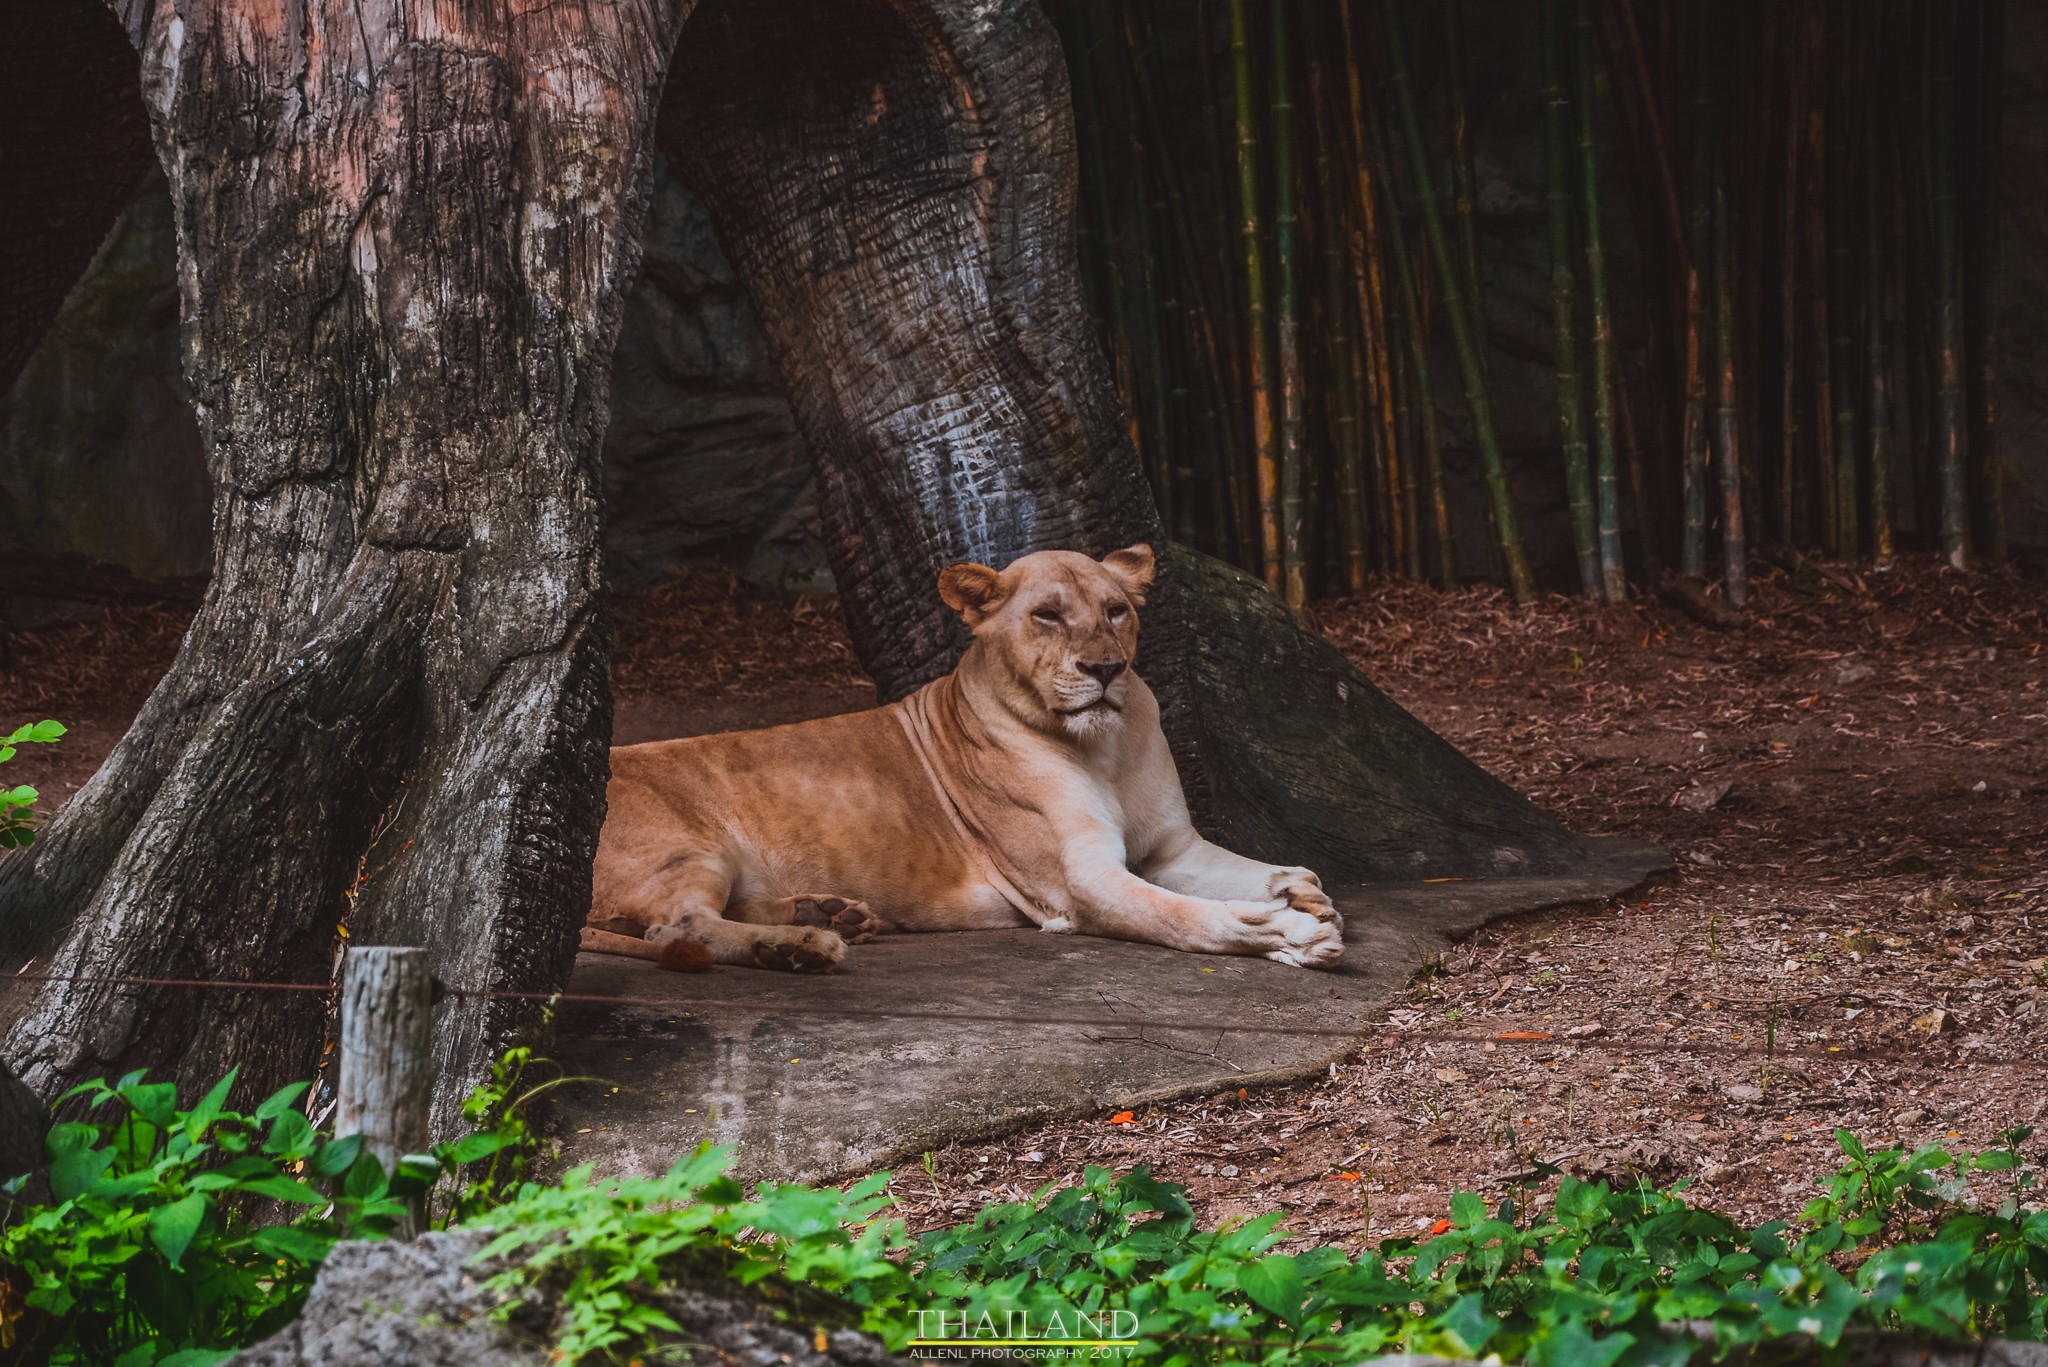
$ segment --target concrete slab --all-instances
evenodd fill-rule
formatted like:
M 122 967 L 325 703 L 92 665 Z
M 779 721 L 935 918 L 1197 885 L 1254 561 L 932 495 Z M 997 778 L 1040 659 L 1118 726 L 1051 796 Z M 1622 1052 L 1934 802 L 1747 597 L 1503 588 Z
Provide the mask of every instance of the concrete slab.
M 608 1172 L 658 1172 L 704 1138 L 735 1145 L 742 1174 L 812 1181 L 888 1166 L 950 1142 L 993 1137 L 1036 1121 L 1310 1075 L 1347 1056 L 1364 1028 L 1426 956 L 1500 915 L 1616 895 L 1670 864 L 1662 849 L 1638 841 L 1593 840 L 1594 858 L 1577 875 L 1368 887 L 1338 900 L 1346 916 L 1347 953 L 1338 972 L 1309 972 L 1261 960 L 1192 955 L 1149 946 L 1028 930 L 892 936 L 856 948 L 847 971 L 815 978 L 733 968 L 689 977 L 664 973 L 641 961 L 583 955 L 568 992 L 625 1001 L 564 1003 L 554 1053 L 574 1074 L 605 1080 L 602 1093 L 562 1107 L 564 1156 Z

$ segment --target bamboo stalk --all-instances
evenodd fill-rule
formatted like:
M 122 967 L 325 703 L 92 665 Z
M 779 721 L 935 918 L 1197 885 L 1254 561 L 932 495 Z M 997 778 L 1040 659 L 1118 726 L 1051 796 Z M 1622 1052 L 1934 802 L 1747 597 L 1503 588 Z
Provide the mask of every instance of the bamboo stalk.
M 1450 97 L 1451 165 L 1453 180 L 1453 211 L 1458 233 L 1464 290 L 1470 303 L 1474 330 L 1482 337 L 1487 333 L 1486 314 L 1479 264 L 1476 217 L 1476 173 L 1468 118 L 1467 75 L 1462 44 L 1461 0 L 1438 0 L 1444 21 L 1445 65 Z M 1482 350 L 1480 361 L 1483 369 L 1486 360 Z
M 1215 488 L 1218 470 L 1237 465 L 1223 441 L 1228 432 L 1236 431 L 1233 387 L 1218 345 L 1214 303 L 1208 291 L 1204 258 L 1193 237 L 1193 200 L 1180 173 L 1151 76 L 1152 62 L 1139 56 L 1152 52 L 1151 36 L 1140 6 L 1133 5 L 1124 12 L 1126 50 L 1130 60 L 1129 75 L 1147 138 L 1161 153 L 1150 159 L 1163 199 L 1153 221 L 1172 225 L 1173 277 L 1185 284 L 1189 298 L 1181 304 L 1185 338 L 1202 385 L 1202 422 L 1194 422 L 1185 398 L 1179 406 L 1182 416 L 1181 460 L 1175 468 L 1183 483 L 1183 496 L 1177 502 L 1183 541 L 1195 542 L 1197 492 L 1207 493 L 1226 517 L 1229 511 L 1228 492 Z M 1208 86 L 1206 7 L 1199 10 L 1196 43 L 1203 56 L 1204 91 Z M 1220 554 L 1227 554 L 1234 536 L 1220 521 L 1208 529 Z M 1213 157 L 1216 139 L 1204 137 Z
M 1567 499 L 1583 595 L 1597 598 L 1603 590 L 1591 469 L 1584 427 L 1575 341 L 1576 317 L 1572 214 L 1570 188 L 1572 169 L 1568 152 L 1570 101 L 1563 80 L 1568 61 L 1563 50 L 1565 27 L 1564 0 L 1544 0 L 1541 21 L 1545 142 L 1546 200 L 1551 267 L 1556 396 L 1560 441 L 1564 459 Z
M 1933 33 L 1926 55 L 1932 72 L 1929 167 L 1937 290 L 1935 343 L 1937 367 L 1936 429 L 1942 551 L 1953 567 L 1960 570 L 1968 564 L 1968 531 L 1964 468 L 1965 421 L 1961 323 L 1961 287 L 1957 250 L 1957 210 L 1952 162 L 1954 154 L 1954 16 L 1944 7 L 1938 7 L 1932 21 Z
M 1288 0 L 1269 0 L 1271 23 L 1271 70 L 1269 100 L 1274 156 L 1274 242 L 1278 300 L 1277 325 L 1281 411 L 1278 492 L 1284 595 L 1289 608 L 1298 614 L 1304 609 L 1306 584 L 1302 540 L 1304 471 L 1303 432 L 1304 395 L 1299 330 L 1299 286 L 1296 267 L 1296 208 L 1291 43 L 1287 24 Z
M 1409 75 L 1405 27 L 1397 0 L 1383 0 L 1396 97 L 1408 146 L 1411 179 L 1431 253 L 1436 262 L 1447 317 L 1465 381 L 1468 403 L 1495 522 L 1495 531 L 1515 601 L 1525 603 L 1535 600 L 1535 585 L 1525 555 L 1481 367 L 1478 344 L 1439 211 Z
M 1880 235 L 1882 166 L 1879 156 L 1879 122 L 1875 107 L 1868 111 L 1864 130 L 1863 229 L 1865 311 L 1864 326 L 1867 440 L 1871 481 L 1869 502 L 1875 562 L 1879 568 L 1889 568 L 1895 559 L 1891 504 L 1893 484 L 1891 437 L 1894 420 L 1889 385 L 1889 359 L 1886 349 L 1886 286 L 1889 279 Z M 1874 16 L 1875 70 L 1883 72 L 1884 10 L 1879 7 Z
M 1344 248 L 1351 235 L 1337 231 L 1344 218 L 1340 207 L 1345 201 L 1332 153 L 1339 137 L 1334 118 L 1323 117 L 1331 110 L 1323 60 L 1313 60 L 1307 65 L 1311 104 L 1317 115 L 1316 165 L 1321 214 L 1326 221 L 1320 238 L 1323 267 L 1323 307 L 1332 381 L 1332 443 L 1335 448 L 1338 525 L 1346 588 L 1355 596 L 1364 592 L 1368 583 L 1368 549 L 1365 532 L 1364 471 L 1366 438 L 1358 399 L 1367 386 L 1362 341 L 1352 334 L 1345 305 L 1347 277 Z
M 1405 407 L 1407 386 L 1395 384 L 1393 342 L 1382 261 L 1382 232 L 1376 205 L 1375 168 L 1387 165 L 1376 135 L 1368 148 L 1366 109 L 1350 0 L 1340 0 L 1338 11 L 1345 59 L 1346 91 L 1356 183 L 1357 238 L 1353 249 L 1354 283 L 1362 329 L 1367 345 L 1367 390 L 1376 422 L 1375 463 L 1386 490 L 1375 503 L 1381 542 L 1391 557 L 1386 568 L 1419 561 L 1419 547 L 1405 547 L 1403 519 L 1395 512 L 1395 495 L 1403 467 L 1414 462 L 1403 457 L 1400 435 L 1405 425 L 1397 420 L 1397 409 Z M 1390 213 L 1387 232 L 1405 259 L 1399 217 Z
M 1806 178 L 1821 194 L 1804 185 L 1805 265 L 1812 305 L 1809 315 L 1812 326 L 1809 354 L 1812 374 L 1811 401 L 1821 543 L 1829 554 L 1839 553 L 1837 466 L 1833 434 L 1832 327 L 1830 320 L 1829 273 L 1825 219 L 1830 168 L 1827 158 L 1827 101 L 1823 63 L 1827 50 L 1824 9 L 1813 8 L 1808 11 L 1806 29 L 1810 71 L 1806 126 L 1806 162 L 1818 172 Z
M 1707 384 L 1702 348 L 1704 272 L 1710 255 L 1712 217 L 1709 160 L 1712 155 L 1716 108 L 1706 31 L 1707 5 L 1693 5 L 1692 36 L 1694 48 L 1691 165 L 1689 169 L 1690 231 L 1683 372 L 1684 382 L 1681 573 L 1693 579 L 1705 579 L 1708 469 Z
M 1964 257 L 1967 344 L 1971 375 L 1970 441 L 1973 469 L 1977 478 L 1984 543 L 1993 559 L 2004 561 L 2010 552 L 2004 495 L 2004 468 L 1998 450 L 1996 284 L 1999 256 L 2001 207 L 1999 174 L 2003 139 L 2003 83 L 2005 0 L 1974 0 L 1974 42 L 1969 55 L 1974 88 L 1971 131 L 1964 143 L 1977 153 L 1971 160 L 1973 195 L 1964 219 L 1977 226 Z
M 1836 1 L 1834 11 L 1841 43 L 1848 53 L 1837 68 L 1828 151 L 1826 242 L 1828 247 L 1832 329 L 1830 385 L 1833 398 L 1835 552 L 1853 560 L 1861 553 L 1860 503 L 1856 403 L 1861 388 L 1856 382 L 1856 308 L 1870 303 L 1856 298 L 1857 275 L 1853 269 L 1851 239 L 1853 171 L 1848 158 L 1851 93 L 1872 78 L 1864 62 L 1866 45 L 1861 26 L 1849 26 L 1850 7 Z
M 1725 597 L 1732 608 L 1743 608 L 1748 597 L 1747 546 L 1744 528 L 1740 422 L 1736 381 L 1735 336 L 1725 171 L 1717 163 L 1715 176 L 1712 273 L 1715 291 L 1715 359 L 1717 379 L 1717 403 L 1714 442 L 1720 470 Z
M 1598 89 L 1594 54 L 1591 0 L 1578 0 L 1576 24 L 1577 44 L 1577 107 L 1593 366 L 1595 484 L 1601 587 L 1608 602 L 1624 602 L 1627 591 L 1619 529 L 1619 495 L 1613 391 L 1613 345 L 1598 183 L 1596 128 Z
M 1805 64 L 1801 58 L 1798 24 L 1790 22 L 1785 40 L 1786 63 L 1783 170 L 1782 174 L 1779 275 L 1780 403 L 1777 502 L 1777 536 L 1787 550 L 1796 548 L 1799 541 L 1797 474 L 1801 426 L 1800 421 L 1798 296 L 1800 247 L 1799 201 Z
M 1276 367 L 1268 327 L 1260 196 L 1257 120 L 1249 41 L 1246 0 L 1230 0 L 1231 45 L 1237 121 L 1241 233 L 1245 270 L 1255 477 L 1259 518 L 1261 569 L 1268 586 L 1277 592 L 1283 588 L 1283 571 L 1278 448 L 1274 423 L 1273 390 Z
M 1225 269 L 1218 274 L 1220 319 L 1212 330 L 1211 343 L 1222 382 L 1222 402 L 1232 435 L 1221 440 L 1217 448 L 1227 502 L 1223 521 L 1236 563 L 1258 571 L 1259 538 L 1254 494 L 1247 481 L 1247 462 L 1240 458 L 1235 443 L 1252 424 L 1248 398 L 1249 388 L 1247 351 L 1234 343 L 1248 335 L 1235 272 Z M 1206 182 L 1217 194 L 1215 221 L 1233 222 L 1232 232 L 1241 231 L 1241 224 L 1231 218 L 1223 203 L 1233 194 L 1222 150 L 1228 145 L 1235 153 L 1234 136 L 1236 131 L 1234 101 L 1225 101 L 1211 52 L 1214 29 L 1208 0 L 1196 0 L 1195 13 L 1198 36 L 1195 46 L 1204 113 L 1216 112 L 1203 140 L 1209 164 Z M 1225 13 L 1224 32 L 1230 34 L 1229 15 Z M 1209 258 L 1190 253 L 1191 263 Z
M 1451 528 L 1444 485 L 1441 437 L 1429 360 L 1427 310 L 1417 283 L 1422 264 L 1415 260 L 1395 200 L 1391 179 L 1381 182 L 1386 201 L 1386 236 L 1405 326 L 1400 329 L 1406 342 L 1403 352 L 1408 382 L 1403 391 L 1413 413 L 1426 470 L 1436 529 L 1441 583 L 1446 589 L 1457 585 L 1455 542 Z M 1381 166 L 1391 166 L 1388 142 L 1377 106 L 1367 108 L 1368 156 Z

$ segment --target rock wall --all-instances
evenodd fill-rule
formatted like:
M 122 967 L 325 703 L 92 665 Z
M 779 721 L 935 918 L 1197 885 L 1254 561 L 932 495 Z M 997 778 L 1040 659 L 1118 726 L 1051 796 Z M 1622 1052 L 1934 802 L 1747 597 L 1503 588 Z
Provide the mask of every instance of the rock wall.
M 685 557 L 710 552 L 728 556 L 747 581 L 771 590 L 828 591 L 806 456 L 775 369 L 698 203 L 658 165 L 648 219 L 643 274 L 628 300 L 614 367 L 611 423 L 605 439 L 608 570 L 615 585 L 631 591 L 660 581 Z M 171 204 L 161 179 L 153 175 L 125 211 L 14 387 L 0 399 L 0 551 L 37 556 L 79 555 L 148 576 L 202 575 L 210 566 L 210 497 L 201 442 L 179 371 L 178 311 Z

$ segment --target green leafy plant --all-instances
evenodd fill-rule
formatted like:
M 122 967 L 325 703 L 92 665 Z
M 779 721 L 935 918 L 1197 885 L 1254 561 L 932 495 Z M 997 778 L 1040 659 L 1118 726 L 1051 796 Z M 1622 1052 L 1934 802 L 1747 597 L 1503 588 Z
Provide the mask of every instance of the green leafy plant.
M 902 1305 L 914 1290 L 910 1275 L 896 1257 L 909 1249 L 901 1222 L 879 1218 L 889 1203 L 882 1174 L 843 1191 L 768 1182 L 750 1198 L 726 1172 L 729 1149 L 702 1147 L 661 1177 L 596 1181 L 589 1166 L 573 1169 L 555 1186 L 533 1185 L 490 1213 L 487 1223 L 500 1233 L 483 1249 L 479 1260 L 502 1259 L 502 1269 L 485 1285 L 500 1296 L 500 1314 L 508 1315 L 521 1304 L 527 1287 L 545 1284 L 559 1291 L 562 1308 L 553 1350 L 568 1362 L 647 1346 L 656 1335 L 679 1328 L 655 1301 L 679 1268 L 750 1286 L 817 1328 L 859 1323 L 881 1331 L 899 1320 L 884 1310 Z
M 1782 1220 L 1751 1229 L 1685 1202 L 1681 1187 L 1614 1189 L 1560 1175 L 1549 1215 L 1535 1219 L 1517 1198 L 1492 1209 L 1473 1193 L 1457 1194 L 1440 1231 L 1425 1239 L 1393 1238 L 1356 1257 L 1334 1248 L 1281 1253 L 1280 1214 L 1202 1231 L 1182 1188 L 1138 1172 L 1089 1168 L 1079 1184 L 984 1208 L 972 1222 L 907 1243 L 900 1222 L 887 1220 L 879 1177 L 843 1193 L 771 1184 L 748 1200 L 724 1173 L 725 1152 L 704 1148 L 662 1178 L 600 1183 L 580 1168 L 558 1188 L 531 1187 L 488 1218 L 502 1233 L 483 1254 L 507 1260 L 491 1283 L 508 1314 L 537 1283 L 553 1286 L 564 1302 L 556 1349 L 568 1358 L 647 1351 L 673 1324 L 653 1303 L 678 1268 L 773 1284 L 795 1313 L 788 1287 L 812 1287 L 799 1316 L 816 1325 L 857 1321 L 899 1350 L 920 1334 L 1116 1337 L 1133 1339 L 1126 1361 L 1173 1367 L 1230 1362 L 1338 1364 L 1395 1347 L 1548 1364 L 1667 1364 L 1793 1336 L 1838 1354 L 1855 1330 L 1904 1329 L 1942 1337 L 2041 1337 L 2048 1294 L 2048 1213 L 2022 1206 L 2036 1179 L 2018 1152 L 2028 1132 L 2011 1131 L 2004 1148 L 1983 1155 L 1868 1153 L 1846 1132 L 1838 1136 L 1849 1161 L 1794 1229 Z M 1969 1171 L 2014 1171 L 2013 1192 L 1994 1212 L 1971 1210 L 1957 1179 Z
M 557 1300 L 552 1345 L 560 1361 L 616 1361 L 651 1352 L 679 1330 L 662 1297 L 679 1278 L 728 1280 L 806 1328 L 862 1327 L 900 1351 L 918 1337 L 1128 1340 L 1124 1361 L 1158 1367 L 1254 1362 L 1266 1367 L 1348 1362 L 1392 1348 L 1599 1367 L 1675 1364 L 1790 1338 L 1839 1358 L 1861 1332 L 1898 1329 L 1941 1338 L 2048 1337 L 2048 1223 L 2023 1127 L 1983 1154 L 1870 1149 L 1838 1130 L 1845 1162 L 1796 1221 L 1749 1227 L 1686 1202 L 1683 1187 L 1613 1189 L 1534 1164 L 1538 1179 L 1557 1179 L 1544 1214 L 1526 1186 L 1496 1206 L 1463 1192 L 1426 1238 L 1391 1238 L 1356 1256 L 1334 1247 L 1285 1252 L 1279 1214 L 1202 1230 L 1183 1189 L 1146 1173 L 1089 1168 L 1078 1184 L 983 1208 L 971 1222 L 913 1240 L 892 1212 L 885 1173 L 842 1191 L 768 1182 L 748 1193 L 726 1173 L 729 1151 L 704 1146 L 660 1177 L 601 1180 L 581 1166 L 551 1185 L 533 1179 L 547 1151 L 522 1106 L 562 1078 L 530 1083 L 537 1060 L 522 1048 L 507 1053 L 465 1109 L 475 1132 L 384 1172 L 354 1138 L 322 1137 L 296 1108 L 306 1084 L 283 1089 L 246 1116 L 225 1110 L 233 1073 L 190 1110 L 177 1110 L 172 1086 L 135 1075 L 75 1089 L 87 1119 L 57 1125 L 48 1142 L 53 1202 L 28 1208 L 0 1238 L 0 1341 L 31 1361 L 203 1367 L 288 1322 L 337 1238 L 382 1236 L 438 1191 L 450 1218 L 492 1231 L 481 1254 L 501 1316 L 512 1316 L 538 1288 Z M 2004 1186 L 1991 1205 L 1972 1198 L 1972 1174 Z
M 142 1073 L 80 1085 L 61 1100 L 79 1100 L 87 1119 L 54 1125 L 45 1143 L 52 1203 L 27 1207 L 0 1237 L 0 1349 L 17 1349 L 24 1360 L 133 1367 L 205 1367 L 293 1319 L 330 1247 L 341 1238 L 385 1237 L 447 1185 L 447 1219 L 474 1218 L 518 1186 L 548 1149 L 525 1118 L 524 1105 L 562 1079 L 529 1085 L 532 1051 L 520 1047 L 505 1054 L 463 1107 L 473 1131 L 424 1155 L 407 1155 L 389 1175 L 357 1136 L 322 1136 L 297 1107 L 310 1083 L 284 1087 L 246 1116 L 224 1108 L 237 1077 L 233 1071 L 190 1110 L 177 1109 L 174 1083 L 150 1083 Z M 19 1194 L 26 1180 L 18 1177 L 6 1189 Z
M 534 1084 L 528 1074 L 552 1061 L 536 1059 L 531 1047 L 517 1045 L 494 1062 L 490 1075 L 463 1103 L 463 1116 L 471 1131 L 460 1139 L 436 1147 L 433 1157 L 455 1181 L 443 1222 L 456 1225 L 488 1212 L 523 1189 L 532 1171 L 554 1153 L 554 1147 L 530 1125 L 527 1105 L 554 1088 L 576 1080 L 560 1073 Z
M 232 1071 L 192 1109 L 177 1109 L 174 1084 L 148 1082 L 140 1071 L 114 1082 L 88 1081 L 64 1097 L 81 1101 L 87 1119 L 57 1123 L 45 1141 L 52 1203 L 30 1208 L 0 1238 L 0 1258 L 11 1286 L 5 1335 L 33 1362 L 202 1367 L 292 1319 L 329 1247 L 339 1238 L 382 1235 L 406 1215 L 406 1198 L 431 1177 L 414 1171 L 393 1183 L 357 1137 L 322 1138 L 295 1105 L 310 1084 L 297 1083 L 274 1094 L 246 1116 L 224 1108 L 236 1076 Z M 274 1202 L 295 1214 L 257 1226 L 240 1218 L 257 1202 Z
M 23 848 L 33 843 L 33 806 L 39 794 L 33 786 L 24 784 L 0 789 L 0 850 Z M 20 726 L 0 741 L 0 764 L 13 759 L 20 744 L 53 744 L 66 733 L 66 728 L 53 719 Z

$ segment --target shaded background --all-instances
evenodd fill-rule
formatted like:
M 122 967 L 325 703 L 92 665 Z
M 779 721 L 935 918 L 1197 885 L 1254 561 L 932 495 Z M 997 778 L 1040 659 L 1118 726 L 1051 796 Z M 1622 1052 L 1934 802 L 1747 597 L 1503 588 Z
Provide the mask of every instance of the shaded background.
M 1227 6 L 1144 0 L 1084 7 L 1058 0 L 1083 135 L 1083 273 L 1148 466 L 1182 538 L 1256 569 L 1258 552 L 1227 505 L 1230 475 L 1251 485 L 1252 437 L 1244 400 L 1242 262 Z M 65 576 L 46 567 L 90 561 L 153 578 L 206 574 L 209 495 L 195 426 L 178 372 L 174 245 L 168 197 L 154 172 L 140 188 L 0 407 L 0 557 L 46 568 L 10 576 L 1 621 L 21 628 L 66 615 Z M 829 591 L 805 455 L 777 375 L 700 206 L 663 166 L 657 169 L 643 271 L 629 303 L 613 373 L 612 422 L 605 441 L 609 575 L 621 592 L 653 587 L 691 557 L 722 556 L 747 585 L 774 591 Z M 1557 424 L 1537 6 L 1520 0 L 1463 0 L 1463 56 L 1454 63 L 1429 6 L 1410 6 L 1416 98 L 1446 202 L 1456 175 L 1450 130 L 1461 109 L 1469 124 L 1487 381 L 1528 555 L 1543 587 L 1578 587 Z M 1997 127 L 1954 131 L 1981 155 L 1956 158 L 1964 231 L 1973 206 L 1993 206 L 1998 233 L 1984 263 L 1988 329 L 1996 339 L 1994 456 L 2005 482 L 2001 504 L 2013 554 L 2038 558 L 2048 542 L 2048 7 L 1907 0 L 1889 5 L 1898 33 L 1960 14 L 1964 28 L 1997 10 L 2004 28 Z M 1600 69 L 1604 224 L 1617 351 L 1617 390 L 1626 396 L 1644 483 L 1622 517 L 1630 575 L 1639 583 L 1674 558 L 1679 460 L 1673 314 L 1631 80 L 1608 55 Z M 1341 99 L 1345 60 L 1362 64 L 1370 100 L 1399 132 L 1375 4 L 1360 0 L 1357 51 L 1333 53 L 1335 0 L 1292 5 L 1302 229 L 1310 591 L 1342 593 L 1330 381 L 1345 327 L 1322 316 L 1324 253 L 1343 251 L 1344 211 L 1319 201 L 1316 178 L 1345 173 L 1349 145 L 1323 133 L 1315 99 Z M 1458 575 L 1500 579 L 1456 356 L 1440 317 L 1425 321 Z M 1757 51 L 1734 55 L 1728 87 L 1768 127 L 1786 83 L 1777 48 L 1803 33 L 1815 72 L 1854 56 L 1838 5 L 1788 5 L 1782 30 L 1736 29 Z M 1759 290 L 1743 382 L 1752 390 L 1745 455 L 1769 469 L 1777 434 L 1771 281 Z M 1922 416 L 1901 411 L 1899 443 L 1909 454 L 1894 501 L 1901 548 L 1934 548 L 1939 514 L 1909 452 Z M 1432 308 L 1419 219 L 1397 155 L 1384 167 L 1426 302 Z M 1251 4 L 1255 94 L 1263 112 L 1274 94 L 1267 9 Z M 1735 205 L 1736 231 L 1767 243 L 1780 210 L 1759 193 Z M 1652 58 L 1693 7 L 1637 4 Z M 1907 350 L 1916 321 L 1905 286 L 1914 240 L 1899 230 L 1901 291 L 1888 326 Z M 1818 521 L 1782 537 L 1753 512 L 1752 545 L 1823 550 Z M 1904 86 L 1843 76 L 1875 105 L 1912 102 Z M 1226 355 L 1205 366 L 1192 342 L 1199 325 L 1213 329 Z M 1375 545 L 1374 568 L 1400 573 L 1404 564 Z M 1758 153 L 1756 184 L 1784 172 Z M 1905 216 L 1915 209 L 1903 193 L 1884 201 Z M 1687 91 L 1670 89 L 1668 115 L 1684 107 Z

